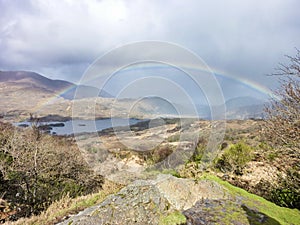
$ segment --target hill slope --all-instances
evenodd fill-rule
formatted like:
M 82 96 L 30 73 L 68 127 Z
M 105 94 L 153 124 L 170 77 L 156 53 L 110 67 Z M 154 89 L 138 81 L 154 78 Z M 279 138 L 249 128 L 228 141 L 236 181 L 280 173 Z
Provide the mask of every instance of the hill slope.
M 81 94 L 79 97 L 77 94 L 76 98 L 97 97 L 95 96 L 106 97 L 113 97 L 106 92 L 102 90 L 99 96 L 99 89 L 93 87 L 81 85 L 77 85 L 67 81 L 61 80 L 53 80 L 45 77 L 37 73 L 26 71 L 0 71 L 0 82 L 5 83 L 7 87 L 12 86 L 17 86 L 33 90 L 34 92 L 37 88 L 41 91 L 45 91 L 46 93 L 50 93 L 58 95 L 66 99 L 73 99 L 75 95 L 76 89 L 79 89 Z

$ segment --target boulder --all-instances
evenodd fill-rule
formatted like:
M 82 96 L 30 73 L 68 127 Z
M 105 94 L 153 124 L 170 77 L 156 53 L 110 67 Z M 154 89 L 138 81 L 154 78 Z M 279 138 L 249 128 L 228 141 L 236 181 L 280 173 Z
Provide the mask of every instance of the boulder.
M 179 212 L 191 208 L 198 201 L 204 199 L 227 199 L 229 196 L 224 188 L 216 182 L 207 180 L 197 181 L 199 182 L 189 179 L 176 178 L 170 175 L 161 174 L 154 180 L 138 180 L 124 188 L 118 193 L 109 197 L 99 205 L 86 210 L 62 223 L 60 225 L 81 224 L 79 225 L 94 224 L 160 224 L 163 219 L 175 212 Z

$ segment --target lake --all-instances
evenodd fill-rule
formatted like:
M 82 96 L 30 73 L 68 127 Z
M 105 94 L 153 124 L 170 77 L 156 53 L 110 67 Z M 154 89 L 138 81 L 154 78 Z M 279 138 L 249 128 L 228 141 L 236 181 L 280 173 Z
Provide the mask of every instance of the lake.
M 39 125 L 41 128 L 51 134 L 60 135 L 68 135 L 82 133 L 92 133 L 96 131 L 100 131 L 104 129 L 110 128 L 113 126 L 112 123 L 112 119 L 110 118 L 105 118 L 107 119 L 89 120 L 71 120 L 64 122 L 51 121 L 49 122 L 40 122 Z M 128 119 L 122 118 L 115 118 L 113 119 L 114 127 L 119 126 L 125 126 L 132 125 L 145 120 L 136 119 L 132 118 Z M 32 125 L 32 123 L 27 121 L 23 122 L 13 124 L 20 127 L 27 127 Z

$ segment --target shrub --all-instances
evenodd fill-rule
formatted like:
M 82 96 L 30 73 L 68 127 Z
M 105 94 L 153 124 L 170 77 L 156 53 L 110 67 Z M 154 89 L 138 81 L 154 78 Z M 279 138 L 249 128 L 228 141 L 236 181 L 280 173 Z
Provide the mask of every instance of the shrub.
M 287 56 L 289 63 L 285 64 L 279 64 L 279 68 L 272 75 L 278 77 L 281 84 L 274 94 L 278 97 L 272 99 L 270 103 L 265 107 L 266 117 L 264 126 L 262 131 L 263 137 L 273 147 L 273 151 L 269 153 L 268 159 L 272 160 L 276 160 L 277 164 L 282 165 L 281 170 L 287 174 L 286 177 L 280 178 L 278 186 L 272 189 L 271 200 L 280 205 L 295 208 L 300 208 L 300 190 L 300 177 L 299 173 L 300 169 L 300 117 L 300 50 L 297 49 L 296 56 Z
M 171 147 L 167 146 L 161 146 L 163 147 L 159 147 L 155 149 L 154 150 L 152 156 L 152 158 L 155 164 L 156 163 L 163 161 L 166 158 L 171 154 L 173 153 L 173 151 Z
M 226 172 L 227 171 L 232 171 L 239 175 L 242 174 L 242 171 L 248 161 L 249 163 L 253 157 L 252 152 L 252 148 L 248 145 L 243 142 L 238 142 L 238 143 L 231 146 L 228 149 L 227 148 L 219 159 L 217 159 L 216 166 L 218 168 L 222 171 Z
M 300 144 L 300 138 L 299 134 L 300 128 L 300 61 L 300 50 L 297 50 L 297 53 L 295 57 L 287 56 L 291 63 L 286 65 L 281 64 L 274 75 L 279 76 L 280 78 L 281 85 L 274 94 L 280 98 L 274 99 L 265 107 L 266 117 L 264 129 L 264 133 L 269 138 L 267 139 L 275 144 L 284 145 L 289 147 L 299 154 Z
M 279 183 L 271 192 L 269 199 L 275 203 L 280 206 L 292 208 L 296 208 L 300 209 L 300 176 L 299 171 L 293 170 L 288 170 L 287 174 L 285 177 L 281 177 L 279 181 Z
M 197 165 L 203 161 L 205 156 L 205 152 L 207 144 L 207 138 L 200 136 L 198 141 L 197 144 L 197 145 L 193 154 L 191 157 L 191 158 L 188 162 L 188 163 L 191 162 L 196 162 L 197 164 Z
M 15 219 L 21 217 L 39 213 L 44 210 L 53 202 L 59 199 L 68 193 L 70 197 L 75 197 L 83 194 L 87 194 L 100 189 L 103 181 L 103 177 L 94 175 L 82 157 L 78 148 L 72 141 L 65 138 L 51 136 L 39 133 L 37 130 L 29 128 L 25 131 L 12 127 L 11 125 L 0 123 L 0 172 L 1 176 L 0 195 L 6 200 L 16 207 L 21 208 L 15 216 Z

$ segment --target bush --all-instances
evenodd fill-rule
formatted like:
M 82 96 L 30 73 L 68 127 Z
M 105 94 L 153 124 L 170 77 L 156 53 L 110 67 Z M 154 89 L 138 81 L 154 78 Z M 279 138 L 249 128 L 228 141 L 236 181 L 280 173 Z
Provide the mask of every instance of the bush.
M 273 189 L 269 198 L 277 204 L 283 206 L 300 209 L 300 177 L 299 173 L 300 169 L 300 90 L 300 52 L 297 48 L 297 52 L 295 56 L 286 56 L 289 60 L 289 64 L 280 64 L 276 72 L 276 73 L 271 74 L 278 77 L 281 85 L 275 92 L 277 98 L 273 98 L 270 103 L 270 104 L 265 107 L 266 117 L 262 133 L 267 142 L 273 147 L 273 151 L 269 152 L 268 158 L 271 160 L 276 160 L 277 165 L 283 165 L 281 168 L 282 172 L 286 173 L 286 176 L 279 179 L 279 184 L 275 187 Z
M 205 153 L 207 145 L 207 138 L 201 136 L 198 141 L 194 152 L 193 153 L 193 154 L 188 162 L 195 162 L 197 165 L 201 163 L 201 161 L 205 161 L 205 157 L 206 157 Z
M 20 209 L 15 216 L 15 219 L 21 217 L 39 213 L 44 210 L 53 202 L 59 199 L 68 193 L 70 197 L 74 197 L 93 192 L 101 188 L 103 181 L 103 177 L 94 175 L 82 157 L 78 148 L 72 141 L 65 138 L 46 135 L 40 133 L 34 129 L 20 130 L 7 124 L 0 123 L 0 172 L 1 176 L 0 195 L 14 206 Z
M 298 49 L 295 57 L 287 56 L 291 63 L 286 65 L 281 64 L 274 75 L 279 76 L 279 81 L 281 82 L 281 86 L 275 91 L 275 95 L 278 97 L 271 100 L 270 104 L 265 107 L 266 117 L 264 131 L 265 136 L 267 137 L 269 141 L 276 145 L 282 145 L 292 148 L 298 155 L 300 152 L 300 138 L 299 134 L 300 130 L 300 65 L 300 52 Z
M 163 147 L 159 147 L 155 149 L 154 150 L 152 154 L 152 161 L 153 159 L 154 163 L 156 163 L 160 162 L 167 158 L 169 155 L 173 153 L 173 151 L 171 147 L 167 146 L 161 146 Z
M 279 183 L 271 192 L 269 199 L 275 203 L 280 206 L 300 209 L 300 176 L 299 171 L 293 170 L 288 170 L 288 171 L 287 175 L 283 178 L 283 177 L 280 178 Z
M 228 171 L 232 171 L 238 175 L 242 175 L 242 171 L 248 161 L 249 162 L 253 158 L 252 149 L 251 147 L 243 142 L 239 142 L 239 143 L 233 145 L 226 149 L 222 155 L 218 160 L 217 158 L 216 167 L 217 168 L 224 172 Z

